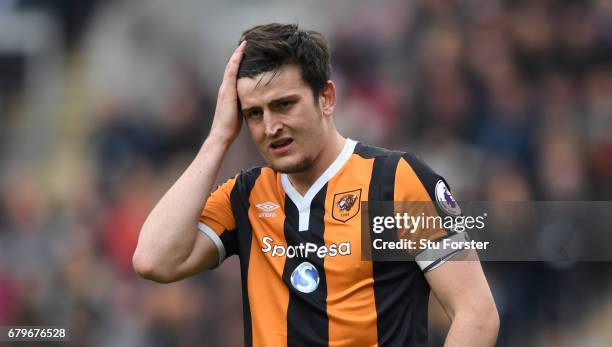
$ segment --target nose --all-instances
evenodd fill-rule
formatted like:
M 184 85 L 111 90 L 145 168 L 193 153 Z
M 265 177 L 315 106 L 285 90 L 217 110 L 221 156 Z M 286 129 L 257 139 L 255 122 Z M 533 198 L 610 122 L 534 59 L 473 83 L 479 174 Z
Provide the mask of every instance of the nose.
M 264 123 L 265 129 L 265 135 L 268 137 L 273 137 L 279 134 L 283 127 L 283 125 L 281 121 L 276 117 L 268 112 L 266 112 L 263 116 Z

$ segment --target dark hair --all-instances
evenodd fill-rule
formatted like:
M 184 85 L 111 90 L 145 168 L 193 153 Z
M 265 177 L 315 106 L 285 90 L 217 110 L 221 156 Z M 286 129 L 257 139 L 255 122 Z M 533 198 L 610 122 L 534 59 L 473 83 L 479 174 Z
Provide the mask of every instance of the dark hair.
M 315 31 L 300 30 L 296 24 L 287 24 L 269 23 L 271 24 L 259 25 L 247 30 L 243 33 L 240 42 L 246 39 L 247 43 L 239 69 L 238 78 L 247 77 L 253 77 L 265 72 L 276 71 L 288 64 L 295 64 L 301 69 L 301 77 L 311 89 L 315 98 L 319 96 L 330 77 L 331 71 L 329 44 L 322 34 Z M 271 79 L 277 74 L 275 73 Z

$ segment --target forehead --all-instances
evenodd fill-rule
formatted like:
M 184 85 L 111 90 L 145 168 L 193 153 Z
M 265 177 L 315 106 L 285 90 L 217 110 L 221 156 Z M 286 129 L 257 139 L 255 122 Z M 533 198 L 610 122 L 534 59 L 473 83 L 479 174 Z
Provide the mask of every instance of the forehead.
M 250 78 L 244 77 L 237 80 L 237 90 L 239 99 L 243 107 L 253 106 L 271 101 L 289 94 L 300 94 L 311 93 L 310 89 L 301 77 L 301 72 L 298 66 L 294 64 L 282 66 L 279 70 L 266 72 Z

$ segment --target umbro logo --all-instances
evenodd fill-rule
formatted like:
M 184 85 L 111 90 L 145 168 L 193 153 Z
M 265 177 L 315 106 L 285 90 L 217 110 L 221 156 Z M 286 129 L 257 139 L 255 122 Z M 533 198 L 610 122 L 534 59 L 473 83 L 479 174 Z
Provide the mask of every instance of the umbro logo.
M 256 205 L 256 207 L 264 212 L 259 213 L 257 217 L 264 218 L 271 218 L 276 216 L 276 215 L 273 211 L 279 208 L 280 206 L 271 202 L 264 202 L 266 203 L 261 203 Z
M 277 205 L 271 202 L 266 202 L 264 203 L 258 204 L 255 206 L 259 208 L 259 209 L 267 212 L 272 211 L 280 207 Z

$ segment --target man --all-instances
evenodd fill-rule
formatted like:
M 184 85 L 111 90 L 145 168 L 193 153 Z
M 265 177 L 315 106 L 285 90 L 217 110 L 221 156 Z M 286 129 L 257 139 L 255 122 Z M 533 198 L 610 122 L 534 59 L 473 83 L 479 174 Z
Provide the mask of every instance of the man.
M 372 147 L 345 138 L 336 130 L 332 116 L 336 100 L 335 84 L 330 80 L 330 61 L 328 44 L 320 33 L 300 30 L 294 25 L 269 24 L 248 29 L 227 64 L 210 133 L 192 163 L 153 209 L 143 226 L 133 261 L 135 270 L 145 278 L 164 283 L 176 281 L 219 265 L 226 258 L 235 254 L 240 257 L 243 298 L 245 342 L 247 346 L 427 346 L 427 304 L 430 287 L 453 322 L 446 340 L 447 346 L 490 346 L 495 343 L 499 322 L 493 299 L 478 261 L 443 262 L 451 254 L 443 254 L 431 261 L 377 262 L 361 260 L 360 201 L 433 201 L 439 187 L 446 188 L 443 180 L 411 155 Z M 246 123 L 254 143 L 269 166 L 247 170 L 227 181 L 209 196 L 214 181 L 228 148 L 238 135 L 242 122 Z

